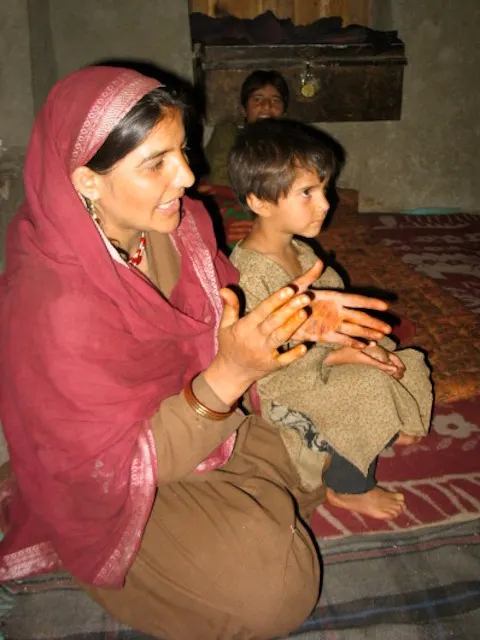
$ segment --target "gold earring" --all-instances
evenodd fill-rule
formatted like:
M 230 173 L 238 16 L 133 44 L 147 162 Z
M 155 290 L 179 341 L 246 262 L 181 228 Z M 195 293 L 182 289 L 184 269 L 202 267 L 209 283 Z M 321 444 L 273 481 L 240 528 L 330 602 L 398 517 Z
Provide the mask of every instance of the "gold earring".
M 82 195 L 82 198 L 84 202 L 86 208 L 93 221 L 100 225 L 100 220 L 98 215 L 96 212 L 95 203 L 96 202 L 87 197 Z

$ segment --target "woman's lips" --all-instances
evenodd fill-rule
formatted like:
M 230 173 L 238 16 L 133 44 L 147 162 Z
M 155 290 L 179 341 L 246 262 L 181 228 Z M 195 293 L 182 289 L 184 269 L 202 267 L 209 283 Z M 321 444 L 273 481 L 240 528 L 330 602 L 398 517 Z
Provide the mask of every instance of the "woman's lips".
M 178 212 L 180 207 L 180 196 L 162 204 L 157 205 L 156 209 L 161 213 L 165 215 Z

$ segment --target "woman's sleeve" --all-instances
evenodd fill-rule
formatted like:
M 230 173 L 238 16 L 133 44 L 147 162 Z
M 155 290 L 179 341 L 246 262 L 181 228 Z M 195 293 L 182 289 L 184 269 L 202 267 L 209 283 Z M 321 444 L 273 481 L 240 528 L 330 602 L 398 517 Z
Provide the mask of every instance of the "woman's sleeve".
M 234 432 L 238 429 L 247 417 L 239 410 L 234 411 L 226 420 L 216 421 L 201 417 L 188 405 L 183 392 L 165 399 L 157 412 L 151 419 L 151 425 L 155 442 L 158 464 L 158 485 L 180 480 L 189 473 Z M 203 404 L 214 411 L 227 412 L 230 408 L 220 400 L 200 374 L 193 382 L 192 389 L 197 399 Z

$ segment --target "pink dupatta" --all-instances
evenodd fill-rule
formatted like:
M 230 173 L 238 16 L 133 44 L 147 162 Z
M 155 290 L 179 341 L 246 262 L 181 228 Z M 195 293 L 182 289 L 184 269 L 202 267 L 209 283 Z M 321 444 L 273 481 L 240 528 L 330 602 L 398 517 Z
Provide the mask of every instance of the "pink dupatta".
M 35 123 L 25 165 L 26 200 L 9 227 L 7 238 L 7 269 L 0 281 L 1 356 L 0 414 L 9 448 L 13 475 L 7 486 L 9 529 L 0 547 L 0 581 L 65 567 L 80 580 L 100 586 L 120 587 L 137 551 L 156 491 L 156 454 L 149 421 L 164 398 L 179 393 L 188 379 L 208 366 L 216 351 L 216 335 L 222 308 L 218 288 L 237 281 L 236 271 L 217 249 L 208 215 L 200 204 L 184 198 L 182 222 L 171 237 L 181 257 L 181 276 L 168 302 L 123 264 L 113 260 L 69 180 L 72 168 L 86 164 L 132 105 L 160 83 L 129 70 L 94 66 L 70 75 L 55 86 Z M 232 453 L 235 437 L 231 437 L 196 468 L 199 472 L 222 466 Z

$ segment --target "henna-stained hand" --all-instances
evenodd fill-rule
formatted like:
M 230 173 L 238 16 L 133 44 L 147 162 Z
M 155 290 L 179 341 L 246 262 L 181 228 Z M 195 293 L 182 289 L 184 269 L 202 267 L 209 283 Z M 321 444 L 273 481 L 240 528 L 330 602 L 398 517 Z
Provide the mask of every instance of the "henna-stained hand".
M 311 306 L 311 315 L 295 334 L 293 338 L 297 340 L 326 342 L 364 349 L 366 340 L 379 340 L 385 335 L 391 332 L 391 327 L 386 323 L 358 309 L 369 309 L 377 311 L 386 311 L 389 307 L 384 301 L 366 296 L 331 290 L 322 290 L 309 288 L 308 282 L 312 282 L 312 274 L 320 274 L 323 264 L 319 260 L 313 267 L 292 282 L 299 292 L 308 291 L 312 298 Z
M 204 373 L 205 379 L 221 400 L 231 404 L 255 381 L 303 356 L 306 352 L 306 346 L 300 343 L 290 350 L 279 352 L 279 347 L 287 343 L 308 317 L 306 309 L 312 302 L 309 294 L 295 292 L 295 287 L 287 286 L 275 292 L 242 318 L 239 317 L 239 302 L 235 293 L 229 289 L 221 289 L 220 293 L 224 302 L 224 308 L 218 334 L 218 353 Z M 304 280 L 309 286 L 318 276 L 317 271 L 313 270 L 308 283 L 308 275 Z

